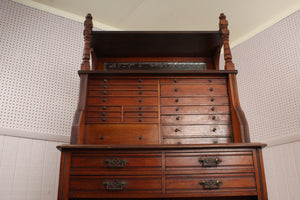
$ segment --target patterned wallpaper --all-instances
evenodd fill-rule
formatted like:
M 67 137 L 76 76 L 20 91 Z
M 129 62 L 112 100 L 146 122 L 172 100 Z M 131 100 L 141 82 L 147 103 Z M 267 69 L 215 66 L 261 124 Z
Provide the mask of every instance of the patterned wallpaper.
M 0 105 L 0 128 L 7 128 L 17 130 L 24 130 L 53 135 L 69 136 L 74 113 L 77 105 L 79 84 L 79 78 L 76 71 L 80 68 L 83 46 L 83 24 L 7 0 L 0 0 Z M 299 31 L 300 11 L 298 11 L 232 49 L 234 63 L 239 71 L 238 78 L 238 84 L 241 104 L 249 124 L 252 141 L 259 141 L 270 137 L 294 135 L 299 134 L 300 126 L 300 42 Z
M 251 140 L 256 141 L 266 140 L 281 136 L 289 136 L 300 135 L 300 42 L 300 10 L 283 19 L 274 25 L 237 46 L 232 49 L 233 61 L 239 72 L 237 76 L 239 93 L 242 108 L 244 111 L 249 124 Z

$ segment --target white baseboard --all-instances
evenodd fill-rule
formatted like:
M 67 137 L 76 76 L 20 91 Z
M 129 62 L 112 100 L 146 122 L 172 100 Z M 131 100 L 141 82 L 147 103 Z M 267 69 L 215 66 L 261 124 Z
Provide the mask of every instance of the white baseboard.
M 256 142 L 266 143 L 267 145 L 267 147 L 278 146 L 278 145 L 282 145 L 294 142 L 300 141 L 300 133 L 297 134 L 288 136 L 278 136 L 270 138 L 266 138 L 255 141 Z
M 0 127 L 0 135 L 4 135 L 7 136 L 24 138 L 40 140 L 46 141 L 50 141 L 66 143 L 70 143 L 70 136 L 58 135 L 50 134 L 39 132 L 24 130 L 14 129 L 4 128 Z

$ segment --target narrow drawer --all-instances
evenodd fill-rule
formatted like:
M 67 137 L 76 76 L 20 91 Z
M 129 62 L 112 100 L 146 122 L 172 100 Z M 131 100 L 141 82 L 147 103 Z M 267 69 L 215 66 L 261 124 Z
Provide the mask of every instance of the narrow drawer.
M 161 79 L 160 82 L 162 84 L 184 84 L 188 83 L 205 84 L 223 84 L 223 85 L 227 84 L 227 79 L 223 78 L 168 78 L 164 79 Z
M 208 96 L 206 97 L 177 97 L 171 98 L 165 97 L 161 98 L 161 105 L 229 105 L 229 102 L 228 97 L 217 97 L 219 96 L 213 97 Z
M 142 118 L 147 117 L 153 117 L 157 118 L 158 117 L 158 113 L 156 112 L 145 112 L 142 111 L 138 112 L 125 112 L 124 115 L 125 118 L 130 117 L 137 117 L 135 118 L 139 117 L 137 118 L 144 117 Z
M 161 131 L 163 135 L 164 138 L 182 138 L 207 137 L 231 137 L 232 135 L 232 129 L 230 125 L 198 125 L 188 126 L 190 125 L 182 126 L 179 125 L 175 126 L 163 126 L 161 127 Z
M 147 106 L 141 105 L 139 106 L 124 106 L 124 110 L 125 112 L 130 111 L 158 111 L 158 107 L 156 106 Z
M 161 114 L 228 114 L 230 113 L 230 109 L 229 106 L 161 106 Z
M 87 194 L 89 198 L 90 194 L 98 194 L 102 197 L 108 196 L 111 197 L 118 194 L 127 193 L 142 193 L 140 194 L 149 193 L 160 193 L 162 187 L 161 180 L 161 176 L 129 176 L 131 177 L 125 176 L 70 176 L 70 197 L 75 196 L 79 194 Z
M 176 138 L 172 139 L 163 139 L 163 143 L 166 144 L 210 144 L 227 143 L 232 143 L 232 138 Z
M 108 106 L 104 105 L 100 106 L 90 106 L 90 104 L 87 108 L 88 111 L 121 111 L 121 106 Z
M 124 123 L 158 123 L 158 118 L 156 117 L 134 117 L 136 118 L 132 117 L 133 118 L 126 117 L 128 118 L 124 118 Z
M 130 144 L 158 144 L 158 125 L 154 124 L 106 124 L 100 125 L 86 124 L 85 139 L 85 143 L 88 144 L 125 144 L 123 145 Z
M 146 90 L 89 90 L 89 95 L 92 96 L 157 96 L 157 91 Z
M 202 193 L 217 195 L 215 193 L 230 192 L 230 195 L 235 196 L 235 192 L 244 192 L 244 195 L 254 195 L 257 193 L 256 189 L 256 185 L 254 173 L 243 173 L 239 174 L 212 174 L 200 176 L 199 175 L 175 176 L 166 176 L 166 193 L 179 193 L 183 192 Z
M 228 92 L 227 91 L 227 86 L 225 85 L 200 85 L 187 84 L 183 85 L 161 85 L 161 95 L 162 97 L 167 96 L 203 96 L 207 95 L 212 96 L 227 96 Z
M 118 85 L 111 85 L 103 84 L 101 85 L 90 85 L 89 88 L 91 90 L 157 90 L 157 85 L 141 85 L 143 84 L 137 85 L 124 85 L 126 84 Z
M 164 124 L 170 125 L 173 124 L 177 125 L 182 124 L 187 124 L 191 125 L 195 124 L 230 124 L 230 115 L 172 115 L 170 116 L 161 116 L 161 123 Z
M 166 153 L 166 168 L 186 168 L 213 169 L 210 167 L 243 167 L 254 168 L 253 156 L 251 151 L 235 151 L 221 152 L 223 151 L 217 152 L 212 152 L 202 151 L 204 152 L 192 153 Z
M 121 118 L 119 117 L 108 117 L 104 116 L 102 117 L 88 117 L 87 119 L 87 123 L 119 123 L 121 122 Z
M 88 118 L 93 117 L 99 117 L 97 118 L 101 117 L 99 118 L 106 117 L 115 117 L 120 118 L 121 116 L 121 112 L 117 112 L 105 111 L 97 111 L 99 112 L 95 111 L 89 111 L 87 114 Z
M 157 84 L 157 79 L 147 78 L 138 77 L 134 78 L 105 78 L 89 79 L 89 84 L 91 85 L 108 84 L 127 84 Z
M 96 105 L 157 105 L 157 97 L 109 97 L 104 96 L 100 97 L 89 97 L 88 100 L 89 104 Z

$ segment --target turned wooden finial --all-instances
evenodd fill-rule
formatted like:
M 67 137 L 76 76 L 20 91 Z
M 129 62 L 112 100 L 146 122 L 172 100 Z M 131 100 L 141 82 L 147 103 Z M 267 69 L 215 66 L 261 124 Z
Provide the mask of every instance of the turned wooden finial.
M 90 47 L 92 35 L 93 24 L 92 21 L 92 16 L 89 12 L 89 14 L 87 14 L 86 19 L 84 23 L 84 33 L 83 31 L 84 39 L 84 48 L 83 57 L 83 61 L 81 65 L 81 70 L 90 70 Z
M 222 13 L 221 12 L 219 19 L 219 30 L 221 31 L 223 43 L 224 49 L 224 54 L 225 66 L 225 70 L 234 70 L 235 68 L 234 64 L 232 61 L 232 57 L 229 42 L 229 38 L 228 21 L 226 20 L 226 16 Z

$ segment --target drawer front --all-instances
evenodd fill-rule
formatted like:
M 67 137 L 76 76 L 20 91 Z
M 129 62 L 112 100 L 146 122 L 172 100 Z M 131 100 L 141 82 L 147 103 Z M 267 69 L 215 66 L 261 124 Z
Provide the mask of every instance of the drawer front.
M 88 111 L 121 111 L 121 106 L 104 106 L 106 105 L 100 106 L 90 106 L 90 104 L 87 108 Z
M 157 90 L 157 85 L 141 85 L 143 84 L 137 85 L 124 85 L 126 84 L 120 85 L 112 85 L 103 84 L 99 85 L 90 85 L 89 88 L 91 90 L 139 90 Z
M 172 124 L 176 125 L 183 124 L 187 124 L 191 125 L 196 124 L 230 124 L 230 115 L 174 115 L 170 116 L 161 116 L 161 123 L 170 125 Z
M 104 96 L 102 97 L 89 97 L 88 102 L 91 105 L 157 105 L 157 97 L 108 97 Z
M 124 110 L 125 112 L 128 111 L 158 111 L 158 107 L 156 106 L 147 106 L 141 105 L 139 106 L 124 106 Z
M 176 138 L 178 139 L 174 138 L 176 139 L 163 139 L 163 143 L 166 144 L 210 144 L 227 143 L 231 143 L 233 142 L 232 138 Z
M 256 186 L 255 177 L 253 173 L 245 173 L 241 174 L 211 174 L 204 176 L 191 175 L 189 176 L 166 176 L 166 192 L 169 193 L 185 192 L 200 193 L 214 192 L 214 194 L 219 193 L 226 192 L 230 192 L 234 197 L 234 192 L 244 192 L 249 194 L 250 192 L 256 194 Z
M 161 109 L 161 114 L 230 114 L 230 110 L 229 106 L 162 106 Z
M 106 117 L 115 117 L 120 118 L 121 116 L 121 112 L 113 112 L 107 111 L 97 112 L 93 112 L 89 111 L 87 114 L 88 118 L 93 117 L 99 117 L 97 118 L 101 117 L 99 118 Z
M 93 125 L 91 124 L 86 126 L 85 143 L 90 144 L 136 144 L 140 145 L 147 144 L 158 144 L 158 125 L 153 124 L 149 125 L 145 124 L 113 124 Z
M 158 113 L 156 112 L 145 112 L 141 111 L 139 112 L 125 112 L 124 115 L 125 119 L 127 117 L 158 117 Z
M 87 119 L 87 123 L 121 123 L 121 118 L 119 117 L 108 117 L 105 116 L 101 117 L 88 117 Z
M 196 125 L 190 126 L 188 125 L 184 126 L 180 126 L 176 125 L 178 126 L 163 126 L 161 127 L 161 131 L 163 135 L 164 138 L 181 138 L 188 137 L 186 138 L 201 137 L 231 137 L 232 135 L 232 129 L 230 125 Z
M 223 84 L 223 85 L 227 84 L 227 79 L 223 78 L 167 78 L 165 79 L 161 79 L 160 82 L 162 84 L 185 84 L 189 83 L 204 84 Z
M 143 168 L 145 170 L 154 170 L 155 167 L 157 170 L 161 170 L 161 154 L 124 154 L 120 152 L 115 154 L 104 152 L 102 153 L 72 153 L 71 168 L 72 171 L 77 170 L 81 170 L 84 168 L 83 174 L 86 173 L 91 173 L 87 169 L 93 170 L 93 174 L 97 169 L 102 173 L 106 173 L 110 171 L 116 174 L 119 174 L 119 172 L 126 170 L 134 174 L 136 170 Z
M 215 96 L 217 97 L 193 97 L 187 98 L 189 97 L 184 97 L 166 98 L 168 97 L 161 98 L 161 105 L 229 105 L 229 102 L 228 97 L 219 97 Z
M 112 84 L 112 85 L 115 84 L 119 85 L 122 84 L 136 84 L 134 85 L 141 84 L 157 84 L 157 79 L 145 78 L 140 77 L 132 78 L 108 78 L 110 77 L 106 78 L 89 79 L 89 84 L 92 85 L 109 84 L 109 85 Z
M 245 168 L 245 167 L 253 169 L 254 165 L 253 156 L 251 151 L 240 152 L 236 151 L 229 152 L 210 152 L 188 153 L 166 153 L 166 168 L 189 168 L 208 169 L 212 169 L 211 167 L 219 168 L 226 167 L 236 167 Z
M 89 95 L 92 96 L 157 96 L 157 91 L 146 90 L 89 90 Z
M 190 85 L 184 84 L 186 85 L 161 85 L 161 95 L 162 97 L 167 96 L 203 96 L 207 95 L 212 96 L 227 96 L 227 86 L 225 85 L 198 85 L 188 84 Z
M 114 194 L 131 193 L 151 193 L 155 192 L 160 194 L 162 186 L 161 181 L 161 177 L 159 176 L 112 176 L 70 176 L 70 196 L 78 194 L 82 192 L 88 192 L 85 194 L 101 194 L 102 197 L 106 195 L 113 196 Z
M 136 118 L 124 118 L 124 123 L 158 123 L 158 118 L 148 117 L 140 117 Z

